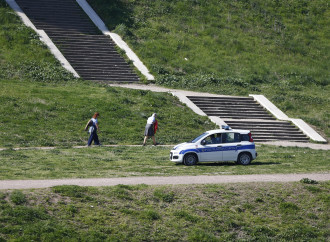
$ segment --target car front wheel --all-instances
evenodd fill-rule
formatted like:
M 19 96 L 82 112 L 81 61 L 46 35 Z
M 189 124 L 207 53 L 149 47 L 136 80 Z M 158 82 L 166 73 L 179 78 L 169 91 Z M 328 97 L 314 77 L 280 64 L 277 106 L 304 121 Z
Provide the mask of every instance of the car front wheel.
M 237 163 L 243 165 L 249 165 L 251 163 L 252 159 L 250 154 L 248 153 L 241 153 L 238 157 Z
M 194 154 L 187 154 L 184 158 L 184 165 L 189 166 L 195 165 L 197 163 L 198 159 L 196 155 Z

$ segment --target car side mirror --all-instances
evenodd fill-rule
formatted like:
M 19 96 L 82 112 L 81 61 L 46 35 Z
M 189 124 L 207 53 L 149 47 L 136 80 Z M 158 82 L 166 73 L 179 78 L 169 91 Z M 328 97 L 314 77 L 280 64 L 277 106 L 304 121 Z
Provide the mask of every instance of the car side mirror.
M 202 146 L 206 145 L 206 141 L 204 140 L 202 140 L 201 143 L 201 145 L 204 145 Z

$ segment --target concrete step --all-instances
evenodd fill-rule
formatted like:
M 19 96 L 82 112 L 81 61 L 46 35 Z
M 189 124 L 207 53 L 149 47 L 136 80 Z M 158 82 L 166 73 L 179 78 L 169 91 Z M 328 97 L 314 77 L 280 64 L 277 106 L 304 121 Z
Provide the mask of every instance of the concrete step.
M 225 109 L 202 109 L 203 111 L 207 113 L 207 112 L 211 113 L 231 113 L 236 114 L 245 113 L 249 114 L 253 113 L 258 114 L 271 115 L 269 114 L 263 110 L 255 109 L 236 108 L 231 108 L 233 109 L 227 108 Z
M 109 71 L 105 72 L 97 71 L 78 71 L 81 75 L 88 76 L 101 76 L 99 77 L 104 76 L 116 76 L 120 77 L 124 75 L 126 76 L 124 77 L 135 77 L 135 75 L 134 73 L 130 73 L 126 72 L 125 73 L 121 72 L 117 72 Z
M 125 59 L 120 59 L 119 57 L 109 56 L 92 57 L 79 57 L 67 55 L 66 57 L 71 63 L 71 59 L 73 61 L 82 62 L 89 63 L 87 62 L 94 61 L 97 57 L 98 61 L 106 62 L 114 64 L 119 63 L 117 64 L 123 63 L 127 63 L 124 60 Z M 129 64 L 125 64 L 127 65 Z
M 285 121 L 281 121 L 277 120 L 272 122 L 267 122 L 263 120 L 262 121 L 258 120 L 252 121 L 249 120 L 245 121 L 235 120 L 237 121 L 225 119 L 225 122 L 230 125 L 235 126 L 250 126 L 252 125 L 260 127 L 267 127 L 265 128 L 274 127 L 296 127 L 289 122 Z
M 257 126 L 251 127 L 235 126 L 237 127 L 231 126 L 232 128 L 239 129 L 245 129 L 253 131 L 264 132 L 276 132 L 280 131 L 283 132 L 292 133 L 301 132 L 298 128 L 294 127 L 276 127 L 272 128 L 258 127 Z
M 58 30 L 50 29 L 52 30 L 47 30 L 47 28 L 43 28 L 43 29 L 52 40 L 54 36 L 59 35 L 64 35 L 70 32 L 70 34 L 74 34 L 75 35 L 79 34 L 83 34 L 96 35 L 101 33 L 96 29 L 90 30 L 84 30 L 82 31 L 78 29 L 67 29 L 63 28 Z
M 254 139 L 255 142 L 259 143 L 268 142 L 277 141 L 281 141 L 281 140 L 275 139 L 273 139 L 269 138 L 271 139 L 265 138 L 260 138 L 258 139 Z M 296 142 L 305 143 L 310 141 L 308 140 L 295 140 L 292 139 L 288 140 L 283 140 L 284 141 Z
M 270 136 L 261 136 L 257 137 L 253 136 L 253 138 L 255 142 L 259 142 L 264 141 L 262 142 L 271 141 L 279 141 L 283 140 L 284 141 L 301 142 L 307 142 L 310 140 L 307 138 L 302 138 L 286 137 L 278 138 Z
M 259 131 L 253 130 L 255 131 L 250 130 L 254 135 L 255 136 L 267 136 L 278 137 L 296 137 L 306 138 L 306 135 L 302 134 L 298 132 L 292 133 L 291 132 L 279 131 L 272 133 L 265 131 Z
M 221 113 L 217 112 L 217 113 L 210 112 L 206 112 L 207 115 L 210 116 L 217 116 L 223 119 L 230 118 L 242 119 L 240 118 L 249 119 L 253 118 L 257 119 L 260 119 L 275 120 L 275 118 L 271 116 L 261 114 L 253 113 L 245 113 L 245 112 L 240 114 L 230 113 L 224 113 L 226 112 Z
M 108 62 L 98 61 L 94 60 L 90 61 L 72 60 L 69 60 L 72 65 L 79 67 L 79 66 L 83 67 L 94 66 L 92 67 L 96 66 L 102 68 L 102 67 L 106 68 L 106 67 L 110 66 L 114 68 L 127 68 L 127 65 L 129 65 L 125 62 L 120 62 L 122 63 L 116 62 L 112 63 Z
M 77 71 L 106 71 L 108 70 L 112 72 L 130 73 L 132 73 L 132 70 L 125 68 L 121 68 L 117 66 L 106 66 L 102 67 L 96 66 L 89 66 L 88 70 L 87 69 L 85 66 L 78 66 L 75 68 Z
M 110 38 L 109 36 L 101 35 L 100 34 L 90 35 L 80 34 L 66 33 L 66 34 L 54 36 L 54 40 L 55 39 L 59 41 L 64 41 L 70 42 L 74 40 L 74 41 L 78 40 L 78 41 L 83 39 L 86 40 L 90 40 L 96 42 L 94 41 L 101 40 L 106 40 L 106 39 L 112 42 L 113 42 Z
M 126 78 L 107 78 L 93 77 L 89 77 L 84 80 L 87 80 L 93 81 L 106 82 L 111 82 L 120 83 L 122 82 L 127 83 L 136 82 L 140 79 Z
M 249 97 L 232 96 L 215 97 L 209 96 L 186 96 L 191 100 L 207 100 L 211 101 L 222 100 L 253 100 L 253 98 Z
M 57 40 L 53 38 L 55 43 L 61 47 L 69 48 L 73 46 L 77 46 L 78 47 L 83 46 L 86 48 L 93 48 L 97 47 L 102 48 L 110 48 L 110 47 L 114 48 L 115 44 L 109 41 L 111 40 L 100 40 L 102 39 L 92 41 L 88 40 L 80 39 L 76 39 L 61 41 Z M 75 45 L 72 44 L 72 42 L 75 42 Z
M 97 74 L 82 75 L 83 78 L 89 80 L 95 79 L 95 78 L 99 79 L 108 80 L 116 79 L 117 80 L 121 79 L 128 80 L 137 80 L 139 79 L 132 75 L 124 75 L 126 76 L 121 75 L 117 75 L 113 74 L 114 75 L 107 75 L 99 74 L 95 73 Z
M 80 55 L 66 54 L 64 51 L 64 55 L 65 55 L 67 59 L 73 60 L 77 60 L 84 61 L 88 62 L 88 61 L 97 59 L 100 61 L 111 63 L 115 63 L 120 62 L 126 63 L 121 57 L 120 55 L 96 55 L 82 56 L 84 55 L 78 56 Z
M 189 99 L 195 103 L 200 103 L 198 104 L 207 103 L 256 103 L 253 99 L 249 98 L 244 99 L 236 98 L 228 98 L 210 99 L 201 97 L 201 98 L 196 99 L 196 98 Z
M 89 49 L 89 52 L 85 51 L 77 51 L 63 50 L 63 51 L 67 56 L 71 56 L 79 58 L 101 58 L 105 57 L 119 58 L 123 58 L 115 51 L 110 51 L 110 49 L 107 51 L 98 51 L 93 49 Z
M 270 117 L 260 116 L 254 115 L 256 116 L 252 116 L 259 119 L 260 118 L 264 119 L 265 120 L 275 120 L 275 118 Z M 252 117 L 250 116 L 235 116 L 235 118 L 242 119 L 249 119 Z M 219 117 L 223 119 L 228 118 L 233 118 L 233 116 L 229 115 L 223 115 Z M 210 116 L 216 116 L 214 115 L 207 115 Z
M 107 36 L 100 36 L 99 33 L 95 34 L 76 34 L 72 33 L 69 35 L 64 30 L 62 35 L 62 33 L 55 33 L 57 34 L 53 36 L 54 41 L 55 41 L 61 44 L 69 44 L 73 42 L 74 40 L 76 43 L 87 44 L 92 44 L 97 45 L 107 43 L 115 43 Z
M 93 51 L 93 53 L 114 53 L 118 54 L 118 52 L 111 46 L 95 46 L 95 48 L 93 48 L 93 46 L 73 45 L 69 46 L 61 46 L 60 49 L 67 52 L 68 53 L 79 53 L 83 52 L 83 53 L 87 51 Z
M 36 23 L 35 25 L 38 29 L 42 29 L 46 31 L 46 30 L 50 32 L 57 32 L 59 33 L 63 31 L 73 30 L 88 31 L 93 31 L 96 33 L 98 33 L 98 29 L 97 29 L 93 26 L 87 26 L 82 24 L 77 25 L 75 24 L 65 23 L 61 24 L 57 23 L 51 24 L 40 23 Z
M 267 114 L 252 113 L 246 112 L 241 112 L 237 113 L 233 112 L 229 113 L 230 112 L 204 112 L 209 116 L 217 116 L 223 119 L 229 118 L 234 119 L 239 119 L 242 117 L 245 119 L 264 119 L 266 118 L 267 120 L 272 119 L 270 120 L 275 120 L 275 117 L 272 116 Z

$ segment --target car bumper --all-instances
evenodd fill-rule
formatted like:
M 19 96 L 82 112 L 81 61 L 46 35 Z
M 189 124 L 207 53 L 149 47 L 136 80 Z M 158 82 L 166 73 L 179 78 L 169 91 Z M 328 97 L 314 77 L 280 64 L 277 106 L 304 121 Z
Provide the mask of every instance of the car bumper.
M 170 161 L 177 163 L 182 163 L 183 161 L 183 154 L 179 154 L 179 153 L 175 151 L 171 151 L 170 154 Z

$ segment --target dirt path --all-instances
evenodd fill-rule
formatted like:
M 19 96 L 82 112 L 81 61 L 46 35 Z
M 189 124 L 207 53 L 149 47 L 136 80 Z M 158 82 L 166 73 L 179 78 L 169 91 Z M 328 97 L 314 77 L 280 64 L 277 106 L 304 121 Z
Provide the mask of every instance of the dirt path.
M 330 174 L 327 173 L 323 174 L 312 173 L 310 174 L 272 174 L 250 175 L 233 175 L 211 176 L 183 176 L 161 177 L 136 177 L 114 178 L 100 178 L 78 179 L 65 179 L 43 180 L 4 180 L 0 181 L 0 190 L 11 189 L 22 189 L 45 188 L 61 185 L 97 186 L 113 186 L 121 184 L 126 185 L 135 185 L 139 184 L 154 185 L 169 185 L 192 184 L 210 184 L 233 183 L 262 182 L 295 182 L 305 178 L 318 181 L 330 181 Z

